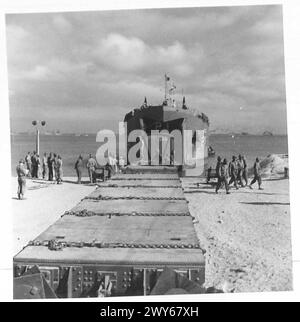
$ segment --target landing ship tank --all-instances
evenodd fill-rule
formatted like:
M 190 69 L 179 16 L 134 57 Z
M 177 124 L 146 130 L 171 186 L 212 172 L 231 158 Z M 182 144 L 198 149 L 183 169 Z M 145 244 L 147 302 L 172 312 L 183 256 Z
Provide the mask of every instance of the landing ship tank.
M 171 269 L 201 287 L 205 281 L 205 252 L 199 242 L 194 226 L 194 219 L 189 212 L 188 203 L 185 198 L 179 174 L 196 170 L 184 166 L 178 167 L 174 164 L 165 165 L 162 151 L 161 150 L 158 165 L 148 164 L 129 164 L 122 173 L 116 174 L 110 180 L 98 183 L 97 188 L 29 244 L 14 257 L 14 298 L 60 297 L 65 298 L 108 296 L 150 295 L 164 269 Z M 206 116 L 189 111 L 184 103 L 181 109 L 170 106 L 166 101 L 160 106 L 147 106 L 146 101 L 142 108 L 133 111 L 125 116 L 128 127 L 128 133 L 133 129 L 144 129 L 148 134 L 151 129 L 166 130 L 198 129 L 207 131 L 209 123 Z
M 202 176 L 206 168 L 207 159 L 209 155 L 209 118 L 203 113 L 189 109 L 186 104 L 184 96 L 182 106 L 176 107 L 175 101 L 168 96 L 161 105 L 154 106 L 147 104 L 147 99 L 145 98 L 144 104 L 140 107 L 126 114 L 124 121 L 127 126 L 127 138 L 131 132 L 138 129 L 144 131 L 147 136 L 144 143 L 148 156 L 142 165 L 176 165 L 176 159 L 178 166 L 182 165 L 182 175 L 187 176 Z M 184 137 L 188 131 L 192 138 L 192 152 L 191 156 L 195 161 L 194 165 L 185 163 L 186 147 Z M 157 159 L 153 160 L 153 151 L 151 151 L 151 140 L 156 134 L 162 142 L 164 139 L 164 144 L 160 143 Z M 175 142 L 176 138 L 173 131 L 180 131 L 182 138 L 179 149 Z M 127 148 L 128 152 L 136 142 L 129 142 Z M 197 147 L 197 139 L 199 144 L 200 150 L 196 151 Z M 176 151 L 178 152 L 176 157 Z

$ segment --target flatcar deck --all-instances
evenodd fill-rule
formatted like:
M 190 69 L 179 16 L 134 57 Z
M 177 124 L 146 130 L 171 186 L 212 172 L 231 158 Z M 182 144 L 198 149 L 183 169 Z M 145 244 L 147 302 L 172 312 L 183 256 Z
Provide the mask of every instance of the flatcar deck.
M 130 295 L 146 295 L 150 293 L 162 269 L 167 266 L 180 272 L 200 284 L 204 284 L 205 266 L 204 253 L 199 243 L 193 224 L 193 219 L 189 212 L 188 204 L 185 199 L 178 174 L 171 168 L 167 171 L 162 172 L 160 167 L 155 167 L 151 173 L 148 166 L 142 174 L 142 167 L 138 168 L 136 174 L 132 166 L 128 173 L 117 175 L 107 182 L 99 184 L 98 188 L 66 213 L 58 220 L 20 252 L 14 259 L 14 271 L 15 277 L 21 277 L 32 265 L 37 265 L 44 274 L 49 284 L 59 297 L 74 297 L 97 296 L 101 287 L 111 284 L 111 296 Z

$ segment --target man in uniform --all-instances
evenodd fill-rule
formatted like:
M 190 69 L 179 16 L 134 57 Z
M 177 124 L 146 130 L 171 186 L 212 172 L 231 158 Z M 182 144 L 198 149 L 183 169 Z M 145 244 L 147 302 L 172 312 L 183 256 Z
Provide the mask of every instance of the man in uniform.
M 62 168 L 63 164 L 62 159 L 60 155 L 57 156 L 56 165 L 56 174 L 57 176 L 56 180 L 57 184 L 62 184 L 63 172 Z
M 234 156 L 233 155 L 232 160 L 229 165 L 229 175 L 231 178 L 229 182 L 229 184 L 230 186 L 233 182 L 234 184 L 234 185 L 237 190 L 239 189 L 237 184 L 238 172 L 238 166 L 236 161 L 236 157 Z
M 25 166 L 25 162 L 22 160 L 20 160 L 18 165 L 16 168 L 16 170 L 18 178 L 18 192 L 17 190 L 18 197 L 19 199 L 23 199 L 25 193 L 26 183 L 26 175 L 27 175 L 29 171 Z
M 216 194 L 218 194 L 218 192 L 222 185 L 224 183 L 227 195 L 228 194 L 230 194 L 229 190 L 228 179 L 228 164 L 226 159 L 224 159 L 224 160 L 220 165 L 218 169 L 218 181 L 216 189 Z
M 242 186 L 240 187 L 244 187 L 243 180 L 244 165 L 244 161 L 242 155 L 239 155 L 237 162 L 237 166 L 238 170 L 237 179 L 238 183 Z
M 53 173 L 56 183 L 58 180 L 57 165 L 57 154 L 55 153 L 54 152 L 52 162 Z
M 52 165 L 53 156 L 52 152 L 51 152 L 48 157 L 47 159 L 48 173 L 48 179 L 49 181 L 53 181 L 53 163 Z
M 219 178 L 218 173 L 219 173 L 219 169 L 222 164 L 222 159 L 219 155 L 217 159 L 216 169 L 216 173 L 218 178 Z
M 32 172 L 31 174 L 32 178 L 37 178 L 37 173 L 38 167 L 37 160 L 36 151 L 34 151 L 32 156 L 31 156 Z
M 86 164 L 88 170 L 88 174 L 90 179 L 90 183 L 94 183 L 94 173 L 96 169 L 97 163 L 95 159 L 93 158 L 91 154 L 89 154 L 89 158 L 87 162 L 87 166 Z
M 26 165 L 28 172 L 28 177 L 31 177 L 32 169 L 31 154 L 29 151 L 25 158 Z
M 83 167 L 83 159 L 81 155 L 80 154 L 75 164 L 75 168 L 78 180 L 77 181 L 78 184 L 81 184 L 82 173 Z
M 251 183 L 249 187 L 251 189 L 253 189 L 252 186 L 257 180 L 259 186 L 259 190 L 263 190 L 262 186 L 261 188 L 262 183 L 261 170 L 259 157 L 258 159 L 257 157 L 254 166 L 254 178 Z
M 242 156 L 243 164 L 242 179 L 246 180 L 245 181 L 245 186 L 248 186 L 248 169 L 247 162 L 244 156 Z
M 222 164 L 222 158 L 219 156 L 218 155 L 216 167 L 216 172 L 217 178 L 219 181 L 219 169 Z
M 45 152 L 42 160 L 42 175 L 43 179 L 45 179 L 47 175 L 47 155 Z

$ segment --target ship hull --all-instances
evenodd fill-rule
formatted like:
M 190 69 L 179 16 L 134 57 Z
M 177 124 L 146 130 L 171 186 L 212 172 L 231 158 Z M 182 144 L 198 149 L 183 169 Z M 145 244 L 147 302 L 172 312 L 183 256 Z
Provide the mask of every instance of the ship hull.
M 145 163 L 141 160 L 140 164 L 149 165 L 167 165 L 180 166 L 182 175 L 187 176 L 200 176 L 204 174 L 207 166 L 209 139 L 209 122 L 207 118 L 204 114 L 195 113 L 186 109 L 176 109 L 169 106 L 162 105 L 160 106 L 152 106 L 136 109 L 126 115 L 124 120 L 127 125 L 127 135 L 129 136 L 132 131 L 137 130 L 143 130 L 147 135 L 147 140 L 145 145 L 148 150 L 148 158 Z M 171 150 L 167 152 L 167 158 L 163 157 L 164 151 L 159 150 L 159 162 L 153 162 L 151 147 L 151 137 L 157 135 L 164 139 L 168 136 L 166 133 L 169 133 L 169 136 L 166 140 L 170 140 L 169 145 L 165 145 Z M 182 147 L 180 153 L 179 162 L 172 162 L 172 155 L 174 155 L 175 144 L 171 143 L 177 138 L 172 134 L 175 130 L 179 130 L 182 136 Z M 188 140 L 187 136 L 191 137 L 192 151 L 190 156 L 195 162 L 191 164 L 185 160 L 187 156 L 187 148 Z M 137 142 L 128 142 L 127 151 L 129 151 Z

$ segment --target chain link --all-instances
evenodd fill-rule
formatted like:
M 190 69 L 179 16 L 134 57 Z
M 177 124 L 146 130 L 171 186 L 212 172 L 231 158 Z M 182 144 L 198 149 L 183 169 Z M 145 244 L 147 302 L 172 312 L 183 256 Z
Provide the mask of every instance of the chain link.
M 122 196 L 118 197 L 104 196 L 101 195 L 97 197 L 92 197 L 88 196 L 82 199 L 83 200 L 96 200 L 94 201 L 103 200 L 163 200 L 176 201 L 174 200 L 181 201 L 188 201 L 183 197 L 146 197 L 128 196 Z
M 109 180 L 116 181 L 120 180 L 124 181 L 126 180 L 130 181 L 137 180 L 137 181 L 139 180 L 160 181 L 158 180 L 163 181 L 179 181 L 179 178 L 146 178 L 148 177 L 142 178 L 144 177 L 138 178 L 134 178 L 118 177 L 113 177 L 115 178 L 112 178 Z
M 105 213 L 89 211 L 85 209 L 84 209 L 80 211 L 68 211 L 63 214 L 62 217 L 67 216 L 87 217 L 98 216 L 109 216 L 107 217 L 114 216 L 188 216 L 193 218 L 190 214 L 189 212 L 168 212 L 164 213 L 154 212 L 134 212 L 110 213 Z
M 141 248 L 146 249 L 144 248 L 167 249 L 201 249 L 200 244 L 152 244 L 130 243 L 124 243 L 120 242 L 112 243 L 90 242 L 74 242 L 62 241 L 53 239 L 51 240 L 46 240 L 42 241 L 38 240 L 30 241 L 27 246 L 42 246 L 46 247 L 50 250 L 58 251 L 68 247 L 81 248 L 85 247 L 106 248 Z
M 163 186 L 145 185 L 121 185 L 113 184 L 110 184 L 106 185 L 98 185 L 98 188 L 181 188 L 182 190 L 182 186 L 180 185 L 169 185 Z

